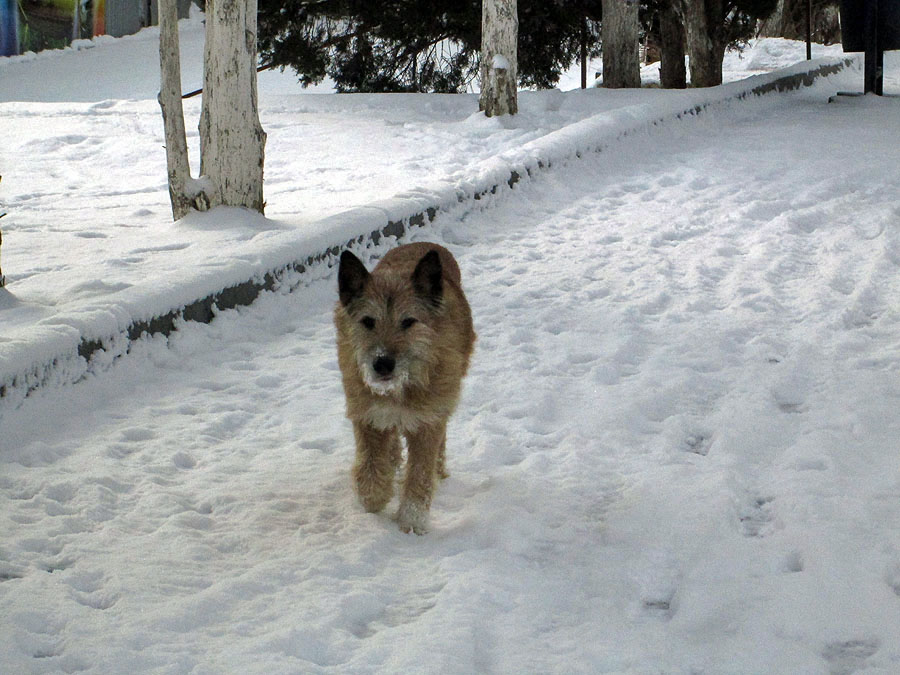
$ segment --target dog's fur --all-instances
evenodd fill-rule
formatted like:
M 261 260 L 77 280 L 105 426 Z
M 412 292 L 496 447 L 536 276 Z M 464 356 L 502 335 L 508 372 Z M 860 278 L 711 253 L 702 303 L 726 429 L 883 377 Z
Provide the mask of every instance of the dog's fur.
M 368 512 L 380 512 L 392 498 L 394 477 L 401 462 L 401 434 L 406 440 L 408 457 L 398 516 L 400 530 L 422 534 L 427 530 L 428 515 L 437 479 L 447 477 L 445 454 L 447 421 L 458 403 L 462 379 L 467 371 L 475 339 L 470 308 L 461 287 L 459 268 L 451 253 L 437 244 L 413 243 L 390 250 L 370 274 L 355 255 L 346 251 L 341 255 L 339 271 L 339 299 L 334 314 L 337 336 L 338 359 L 346 397 L 347 416 L 353 423 L 356 445 L 356 457 L 352 473 L 358 497 Z

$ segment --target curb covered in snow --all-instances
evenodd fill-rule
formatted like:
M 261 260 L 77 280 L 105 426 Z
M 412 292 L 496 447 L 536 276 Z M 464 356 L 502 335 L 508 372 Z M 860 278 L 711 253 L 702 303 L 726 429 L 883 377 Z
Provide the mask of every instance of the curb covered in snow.
M 457 212 L 464 214 L 478 208 L 481 200 L 545 169 L 592 152 L 601 152 L 613 143 L 648 126 L 696 115 L 711 107 L 773 92 L 784 92 L 812 85 L 818 78 L 832 75 L 859 61 L 854 57 L 800 63 L 787 69 L 709 89 L 685 90 L 663 106 L 635 105 L 600 114 L 565 127 L 483 162 L 469 180 L 453 183 L 446 181 L 426 192 L 402 194 L 326 218 L 315 228 L 326 236 L 302 237 L 278 249 L 259 270 L 245 270 L 244 281 L 221 283 L 211 280 L 199 285 L 219 289 L 193 301 L 179 302 L 149 318 L 139 318 L 122 306 L 105 308 L 105 320 L 93 321 L 98 310 L 61 322 L 68 330 L 48 334 L 43 345 L 7 350 L 0 366 L 0 402 L 16 406 L 31 393 L 45 386 L 75 383 L 89 373 L 104 370 L 113 360 L 129 352 L 131 343 L 146 334 L 167 336 L 177 328 L 179 321 L 210 322 L 217 311 L 251 304 L 262 291 L 276 289 L 287 274 L 303 274 L 311 267 L 322 263 L 331 264 L 346 246 L 377 244 L 384 237 L 399 238 L 413 228 L 424 226 L 440 213 Z M 299 249 L 313 252 L 296 259 L 294 252 Z

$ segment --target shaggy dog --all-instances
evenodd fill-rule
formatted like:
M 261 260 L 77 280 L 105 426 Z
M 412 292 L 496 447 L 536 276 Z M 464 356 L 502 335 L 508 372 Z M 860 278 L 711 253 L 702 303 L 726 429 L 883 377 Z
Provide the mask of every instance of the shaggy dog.
M 351 252 L 342 252 L 339 269 L 339 300 L 334 313 L 337 336 L 338 359 L 346 397 L 347 417 L 352 421 L 356 444 L 356 456 L 352 474 L 359 500 L 368 512 L 380 512 L 393 496 L 395 475 L 401 463 L 401 434 L 406 440 L 408 457 L 397 519 L 401 531 L 422 534 L 427 531 L 429 510 L 438 477 L 447 477 L 445 457 L 447 423 L 459 400 L 462 379 L 467 371 L 475 339 L 470 308 L 461 287 L 459 268 L 451 253 L 437 244 L 413 243 L 390 250 L 370 274 Z

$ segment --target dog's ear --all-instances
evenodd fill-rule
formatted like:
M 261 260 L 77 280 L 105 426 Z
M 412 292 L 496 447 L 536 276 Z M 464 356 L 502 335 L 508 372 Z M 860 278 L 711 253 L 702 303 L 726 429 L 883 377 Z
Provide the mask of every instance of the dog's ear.
M 415 292 L 436 307 L 441 304 L 443 288 L 442 279 L 442 265 L 437 250 L 431 250 L 420 259 L 412 275 L 412 281 Z
M 362 294 L 370 275 L 360 260 L 349 251 L 345 250 L 341 254 L 338 274 L 339 296 L 341 304 L 346 307 L 351 302 Z

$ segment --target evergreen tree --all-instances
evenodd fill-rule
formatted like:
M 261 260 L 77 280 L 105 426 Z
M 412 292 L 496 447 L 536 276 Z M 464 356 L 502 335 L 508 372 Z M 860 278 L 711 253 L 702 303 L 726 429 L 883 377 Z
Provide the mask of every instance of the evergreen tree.
M 259 52 L 265 65 L 293 68 L 304 85 L 320 82 L 327 74 L 341 92 L 461 92 L 478 76 L 482 15 L 481 0 L 269 0 L 259 0 Z M 519 0 L 518 82 L 522 86 L 551 87 L 579 54 L 583 18 L 600 19 L 600 0 Z

